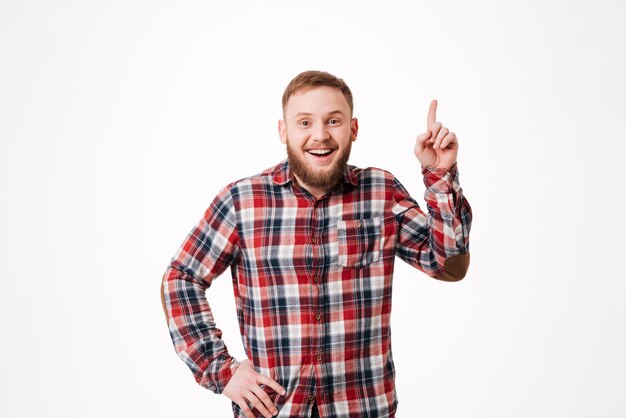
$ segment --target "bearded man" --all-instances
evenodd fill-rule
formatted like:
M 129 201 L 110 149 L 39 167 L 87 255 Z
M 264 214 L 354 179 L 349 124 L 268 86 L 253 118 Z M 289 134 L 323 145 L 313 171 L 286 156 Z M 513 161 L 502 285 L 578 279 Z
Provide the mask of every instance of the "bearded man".
M 177 355 L 188 365 L 200 385 L 231 400 L 235 417 L 395 417 L 398 404 L 391 348 L 390 325 L 392 280 L 395 255 L 433 278 L 456 282 L 464 277 L 469 265 L 469 234 L 473 213 L 459 186 L 457 163 L 458 143 L 456 135 L 436 120 L 436 101 L 432 100 L 427 117 L 427 131 L 416 138 L 414 153 L 421 165 L 428 213 L 424 213 L 393 174 L 377 168 L 362 169 L 347 164 L 352 144 L 357 138 L 358 122 L 353 115 L 352 93 L 344 81 L 326 72 L 309 71 L 300 74 L 288 84 L 283 96 L 283 119 L 278 122 L 279 137 L 287 149 L 287 159 L 259 174 L 231 183 L 221 190 L 171 260 L 162 280 L 162 300 L 170 333 Z M 230 266 L 241 336 L 247 359 L 240 362 L 229 354 L 204 293 L 210 283 Z

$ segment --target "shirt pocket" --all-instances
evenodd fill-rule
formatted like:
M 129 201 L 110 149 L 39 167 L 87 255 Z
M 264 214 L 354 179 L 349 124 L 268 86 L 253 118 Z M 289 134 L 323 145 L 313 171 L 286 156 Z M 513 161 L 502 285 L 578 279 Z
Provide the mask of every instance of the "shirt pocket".
M 347 220 L 342 220 L 337 222 L 337 236 L 338 264 L 344 267 L 359 268 L 366 266 L 379 260 L 381 251 L 381 232 L 382 218 L 376 217 L 374 218 Z

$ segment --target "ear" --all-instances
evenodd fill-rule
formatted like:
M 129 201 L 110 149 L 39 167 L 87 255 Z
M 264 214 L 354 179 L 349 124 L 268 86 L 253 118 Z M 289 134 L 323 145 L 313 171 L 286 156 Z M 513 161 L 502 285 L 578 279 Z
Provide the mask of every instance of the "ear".
M 286 123 L 281 118 L 278 122 L 278 130 L 281 143 L 286 144 L 287 142 Z
M 350 138 L 352 142 L 356 141 L 358 132 L 358 119 L 356 118 L 352 118 L 351 123 L 351 136 Z

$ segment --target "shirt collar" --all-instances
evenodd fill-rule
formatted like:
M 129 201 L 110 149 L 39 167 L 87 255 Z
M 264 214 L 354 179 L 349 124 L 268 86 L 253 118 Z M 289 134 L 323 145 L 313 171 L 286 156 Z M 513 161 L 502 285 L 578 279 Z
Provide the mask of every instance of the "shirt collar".
M 284 185 L 292 181 L 292 175 L 287 158 L 274 168 L 273 173 L 273 182 L 278 185 Z M 356 171 L 356 167 L 349 165 L 347 165 L 344 171 L 344 183 L 350 184 L 354 186 L 358 186 L 358 178 L 355 172 Z

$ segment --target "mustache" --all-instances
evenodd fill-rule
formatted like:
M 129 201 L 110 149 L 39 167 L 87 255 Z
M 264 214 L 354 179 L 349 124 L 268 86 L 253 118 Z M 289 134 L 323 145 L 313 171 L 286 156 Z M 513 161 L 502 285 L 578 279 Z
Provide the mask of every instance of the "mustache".
M 306 145 L 303 149 L 309 149 L 330 148 L 338 148 L 338 144 L 333 140 L 326 140 L 322 141 L 315 141 L 311 144 Z

